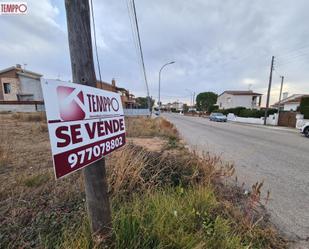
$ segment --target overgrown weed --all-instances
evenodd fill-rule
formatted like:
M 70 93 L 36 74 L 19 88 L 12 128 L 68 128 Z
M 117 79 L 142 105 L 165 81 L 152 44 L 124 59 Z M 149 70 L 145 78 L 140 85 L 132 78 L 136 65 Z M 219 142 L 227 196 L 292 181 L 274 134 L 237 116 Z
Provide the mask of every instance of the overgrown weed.
M 15 167 L 13 171 L 0 172 L 1 181 L 9 185 L 1 187 L 0 230 L 1 248 L 141 248 L 230 248 L 279 249 L 287 247 L 285 241 L 280 238 L 258 211 L 260 199 L 258 194 L 243 195 L 243 189 L 226 186 L 222 180 L 234 174 L 234 165 L 222 162 L 220 158 L 206 153 L 202 157 L 180 146 L 178 135 L 173 125 L 161 119 L 131 119 L 127 125 L 129 136 L 160 136 L 168 139 L 169 149 L 164 148 L 159 152 L 151 152 L 134 145 L 128 145 L 107 157 L 107 172 L 113 209 L 114 243 L 97 244 L 92 240 L 86 212 L 83 179 L 80 172 L 55 182 L 53 176 L 49 148 L 41 151 L 42 145 L 35 147 L 35 151 L 24 151 L 25 145 L 14 147 L 14 163 L 8 162 L 9 167 Z M 20 137 L 22 131 L 31 129 L 33 123 L 25 122 L 22 117 L 9 124 L 5 123 L 5 136 L 8 140 L 11 136 Z M 42 132 L 32 135 L 41 128 L 34 128 L 28 135 L 27 140 L 34 144 L 47 140 L 48 136 Z M 18 131 L 11 129 L 12 125 L 18 127 Z M 22 155 L 22 161 L 18 160 L 17 155 Z M 257 194 L 262 187 L 256 186 Z
M 12 114 L 12 117 L 17 120 L 28 122 L 35 122 L 46 121 L 46 116 L 45 112 L 37 112 L 33 113 L 16 113 Z
M 13 142 L 7 135 L 3 129 L 1 129 L 0 132 L 0 174 L 7 171 L 7 169 L 9 166 L 10 161 L 11 159 L 13 146 Z
M 125 119 L 127 134 L 130 137 L 149 137 L 160 136 L 168 138 L 173 138 L 178 139 L 178 132 L 174 126 L 171 123 L 164 119 L 160 118 L 154 118 L 156 119 L 142 117 L 136 118 L 131 118 L 129 117 Z
M 45 173 L 43 174 L 33 175 L 26 178 L 24 181 L 25 186 L 30 187 L 38 187 L 45 183 L 50 179 L 50 175 Z

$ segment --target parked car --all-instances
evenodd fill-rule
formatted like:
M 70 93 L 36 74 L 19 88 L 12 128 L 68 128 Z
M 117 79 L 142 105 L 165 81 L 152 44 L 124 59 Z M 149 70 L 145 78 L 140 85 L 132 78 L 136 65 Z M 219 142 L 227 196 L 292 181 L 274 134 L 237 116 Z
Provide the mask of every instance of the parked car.
M 227 116 L 221 113 L 211 113 L 209 117 L 209 120 L 212 121 L 223 122 L 227 122 Z
M 306 123 L 302 126 L 301 131 L 305 136 L 309 138 L 309 122 Z

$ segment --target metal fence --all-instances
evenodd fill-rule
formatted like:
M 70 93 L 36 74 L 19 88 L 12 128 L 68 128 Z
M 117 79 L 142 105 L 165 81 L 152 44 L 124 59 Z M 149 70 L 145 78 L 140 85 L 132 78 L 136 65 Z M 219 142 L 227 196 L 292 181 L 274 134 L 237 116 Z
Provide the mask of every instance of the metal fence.
M 45 107 L 43 102 L 41 101 L 0 101 L 0 112 L 28 112 L 45 111 Z M 124 115 L 127 116 L 150 116 L 150 111 L 147 109 L 124 109 Z
M 127 116 L 149 116 L 150 114 L 150 113 L 149 109 L 124 109 L 124 115 Z

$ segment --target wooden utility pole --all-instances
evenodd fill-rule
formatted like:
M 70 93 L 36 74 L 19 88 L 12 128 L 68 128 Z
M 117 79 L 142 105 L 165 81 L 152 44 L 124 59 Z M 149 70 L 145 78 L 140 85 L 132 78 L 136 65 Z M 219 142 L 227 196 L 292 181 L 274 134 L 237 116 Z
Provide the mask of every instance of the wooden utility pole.
M 90 86 L 96 87 L 96 81 L 95 70 L 93 60 L 90 20 L 89 0 L 65 0 L 66 14 L 67 18 L 68 36 L 72 70 L 73 82 Z M 93 234 L 98 236 L 104 239 L 110 235 L 112 222 L 111 221 L 111 213 L 108 192 L 108 186 L 106 177 L 105 160 L 104 158 L 83 169 L 87 207 Z
M 268 88 L 267 99 L 265 112 L 264 119 L 264 125 L 266 125 L 268 113 L 269 106 L 270 94 L 271 90 L 272 78 L 273 69 L 274 59 L 276 57 L 272 56 L 270 71 L 269 82 Z

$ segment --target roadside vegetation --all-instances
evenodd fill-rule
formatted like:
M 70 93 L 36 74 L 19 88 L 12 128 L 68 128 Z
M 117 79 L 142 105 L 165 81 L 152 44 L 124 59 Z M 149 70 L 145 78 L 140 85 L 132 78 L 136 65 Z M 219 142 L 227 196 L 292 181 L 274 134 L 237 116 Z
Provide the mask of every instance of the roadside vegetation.
M 215 110 L 212 112 L 220 112 L 226 115 L 230 113 L 232 113 L 240 117 L 247 117 L 260 118 L 265 116 L 265 109 L 258 110 L 256 109 L 248 109 L 244 107 L 235 107 L 237 108 L 233 108 L 221 110 Z M 269 109 L 268 110 L 268 115 L 271 115 L 278 112 L 278 110 L 276 109 L 271 108 Z
M 202 156 L 189 151 L 180 139 L 177 131 L 174 126 L 164 119 L 131 118 L 126 120 L 128 141 L 126 146 L 107 157 L 107 170 L 113 214 L 113 233 L 107 242 L 96 241 L 92 239 L 85 209 L 85 196 L 81 172 L 77 172 L 59 181 L 54 180 L 53 169 L 48 136 L 44 117 L 37 114 L 31 114 L 31 118 L 24 116 L 29 114 L 2 114 L 0 118 L 1 131 L 0 136 L 0 179 L 1 183 L 0 202 L 0 248 L 113 248 L 117 249 L 178 248 L 248 249 L 287 248 L 287 243 L 276 231 L 268 221 L 262 205 L 269 199 L 261 199 L 261 182 L 254 185 L 250 193 L 244 194 L 244 189 L 228 181 L 234 173 L 233 165 L 221 161 L 219 157 L 214 157 L 206 153 Z

